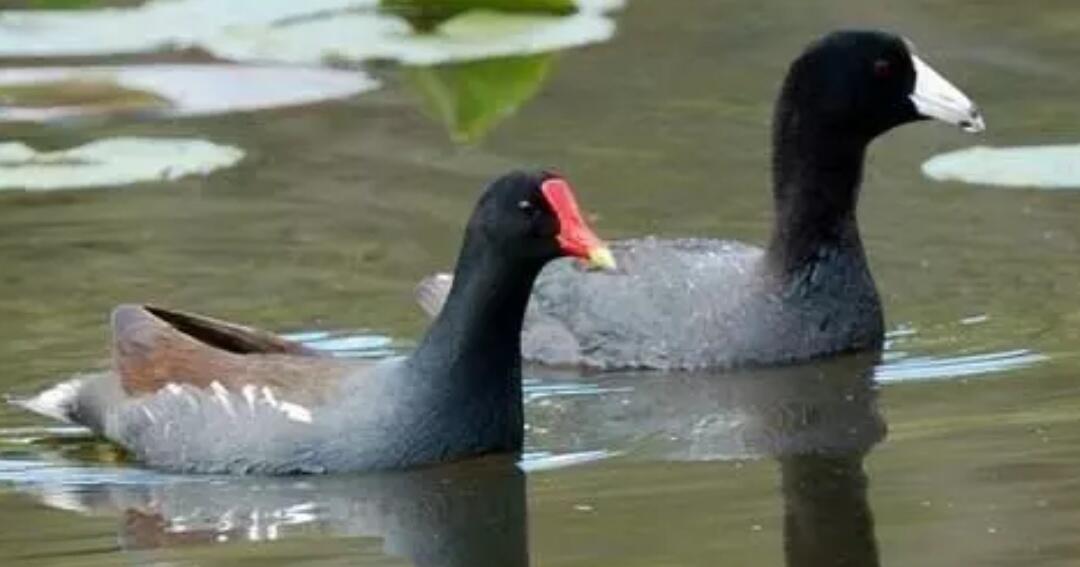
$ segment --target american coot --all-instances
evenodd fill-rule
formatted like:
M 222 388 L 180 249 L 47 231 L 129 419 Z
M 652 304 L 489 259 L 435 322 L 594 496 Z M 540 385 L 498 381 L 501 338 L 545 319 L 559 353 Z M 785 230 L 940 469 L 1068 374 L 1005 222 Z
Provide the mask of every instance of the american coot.
M 878 348 L 883 340 L 882 309 L 863 249 L 855 213 L 866 148 L 875 137 L 899 125 L 931 117 L 976 132 L 985 128 L 976 105 L 911 52 L 903 38 L 876 31 L 836 31 L 812 44 L 792 63 L 775 109 L 773 139 L 773 180 L 775 227 L 766 249 L 725 240 L 644 238 L 619 242 L 613 248 L 621 270 L 612 274 L 589 274 L 566 262 L 556 262 L 541 274 L 535 287 L 523 335 L 523 352 L 527 360 L 554 365 L 582 366 L 602 369 L 629 368 L 683 369 L 761 365 L 791 362 L 833 353 Z M 437 312 L 453 278 L 440 274 L 422 281 L 417 290 L 419 304 L 430 313 Z
M 76 378 L 18 403 L 29 410 L 87 426 L 131 451 L 137 459 L 157 468 L 196 472 L 295 473 L 398 468 L 450 460 L 478 454 L 521 450 L 523 432 L 520 337 L 522 321 L 534 279 L 548 261 L 563 255 L 580 257 L 599 267 L 612 268 L 611 255 L 583 220 L 568 182 L 549 173 L 513 173 L 493 182 L 480 199 L 468 225 L 446 306 L 411 356 L 374 362 L 324 357 L 298 344 L 261 331 L 188 314 L 143 306 L 121 306 L 113 312 L 113 371 L 91 378 Z

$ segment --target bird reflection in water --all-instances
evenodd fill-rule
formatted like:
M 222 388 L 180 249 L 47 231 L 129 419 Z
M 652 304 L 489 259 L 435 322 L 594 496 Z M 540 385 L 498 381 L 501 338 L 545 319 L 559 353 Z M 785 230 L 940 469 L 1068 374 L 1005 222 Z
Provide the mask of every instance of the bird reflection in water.
M 170 477 L 160 478 L 161 482 L 103 483 L 86 486 L 38 486 L 32 490 L 47 505 L 85 513 L 121 515 L 120 542 L 124 549 L 133 551 L 209 544 L 280 540 L 314 530 L 337 536 L 381 539 L 383 552 L 421 567 L 523 567 L 528 565 L 525 476 L 512 457 L 492 457 L 449 465 L 401 472 L 354 475 L 300 477 Z
M 719 373 L 670 374 L 652 373 L 609 374 L 594 378 L 596 390 L 608 394 L 570 398 L 532 410 L 529 418 L 535 442 L 559 451 L 582 451 L 599 447 L 618 448 L 624 459 L 652 461 L 732 461 L 768 458 L 779 462 L 781 494 L 784 502 L 784 548 L 787 564 L 792 567 L 879 566 L 872 514 L 867 496 L 868 478 L 862 465 L 865 457 L 886 435 L 886 425 L 877 405 L 877 389 L 873 376 L 881 353 L 871 352 L 803 365 Z M 565 378 L 549 372 L 546 383 L 557 383 Z
M 873 371 L 879 357 L 875 354 L 846 357 L 816 364 L 718 374 L 617 374 L 592 377 L 587 388 L 556 388 L 572 382 L 550 375 L 533 382 L 526 393 L 569 391 L 572 395 L 535 396 L 528 408 L 532 447 L 561 454 L 617 454 L 630 461 L 725 461 L 768 458 L 779 462 L 781 495 L 784 502 L 784 548 L 787 564 L 792 567 L 877 566 L 879 561 L 863 463 L 870 450 L 885 437 L 885 424 L 878 410 Z M 130 550 L 230 542 L 280 540 L 312 529 L 338 536 L 381 539 L 384 552 L 419 566 L 528 566 L 526 477 L 512 455 L 403 472 L 347 476 L 279 477 L 220 477 L 159 475 L 138 469 L 110 469 L 114 471 L 138 471 L 138 478 L 84 483 L 30 483 L 22 486 L 51 506 L 84 512 L 121 515 L 121 545 Z

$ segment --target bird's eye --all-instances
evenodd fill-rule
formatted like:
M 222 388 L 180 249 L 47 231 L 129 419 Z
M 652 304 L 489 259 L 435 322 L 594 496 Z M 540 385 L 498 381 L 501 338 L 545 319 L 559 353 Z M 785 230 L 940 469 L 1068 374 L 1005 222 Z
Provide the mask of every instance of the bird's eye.
M 520 200 L 517 205 L 519 210 L 526 212 L 533 212 L 535 209 L 535 205 L 531 201 L 527 200 Z
M 892 76 L 893 69 L 891 62 L 885 59 L 879 59 L 874 62 L 874 76 L 881 79 L 886 79 Z

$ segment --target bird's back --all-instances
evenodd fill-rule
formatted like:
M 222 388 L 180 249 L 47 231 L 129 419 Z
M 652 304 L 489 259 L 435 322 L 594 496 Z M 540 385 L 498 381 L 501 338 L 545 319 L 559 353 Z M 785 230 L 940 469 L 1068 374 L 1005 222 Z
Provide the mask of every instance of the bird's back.
M 876 290 L 861 254 L 823 252 L 813 265 L 787 279 L 769 274 L 763 249 L 732 241 L 701 239 L 666 240 L 647 238 L 617 243 L 613 248 L 621 270 L 613 274 L 586 272 L 567 260 L 554 263 L 544 271 L 535 286 L 522 349 L 527 360 L 556 365 L 573 365 L 604 369 L 627 368 L 681 369 L 777 364 L 833 353 L 872 347 L 880 343 L 881 315 Z

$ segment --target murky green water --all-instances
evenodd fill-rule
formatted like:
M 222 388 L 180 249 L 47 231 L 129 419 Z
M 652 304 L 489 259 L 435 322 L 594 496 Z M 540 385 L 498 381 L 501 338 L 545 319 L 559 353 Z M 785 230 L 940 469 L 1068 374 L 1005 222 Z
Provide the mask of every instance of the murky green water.
M 859 216 L 893 333 L 883 361 L 857 358 L 786 369 L 717 376 L 557 376 L 535 371 L 528 384 L 529 453 L 520 469 L 498 459 L 406 474 L 276 480 L 180 478 L 109 465 L 107 448 L 40 430 L 47 423 L 0 407 L 0 556 L 4 565 L 785 565 L 1080 565 L 1080 383 L 1080 193 L 983 188 L 927 181 L 918 168 L 931 155 L 977 143 L 1003 146 L 1077 143 L 1080 11 L 1071 0 L 775 1 L 632 0 L 613 16 L 617 35 L 607 43 L 511 62 L 503 71 L 514 80 L 478 100 L 497 100 L 497 121 L 477 107 L 477 95 L 445 98 L 503 73 L 453 68 L 410 70 L 388 64 L 363 66 L 383 87 L 348 99 L 311 106 L 200 118 L 94 118 L 48 125 L 4 125 L 4 137 L 42 149 L 64 149 L 116 135 L 194 138 L 244 148 L 241 164 L 211 175 L 109 190 L 0 194 L 0 390 L 23 392 L 105 364 L 107 310 L 120 301 L 154 301 L 284 331 L 372 329 L 406 346 L 425 324 L 410 298 L 412 282 L 452 261 L 464 218 L 484 180 L 515 165 L 555 165 L 568 174 L 604 236 L 718 234 L 760 242 L 768 232 L 767 128 L 774 91 L 789 59 L 807 40 L 833 27 L 859 25 L 896 29 L 915 41 L 926 58 L 982 105 L 991 129 L 981 140 L 932 123 L 909 126 L 874 144 Z M 124 57 L 124 61 L 207 59 L 189 54 Z M 379 341 L 344 346 L 383 349 Z

